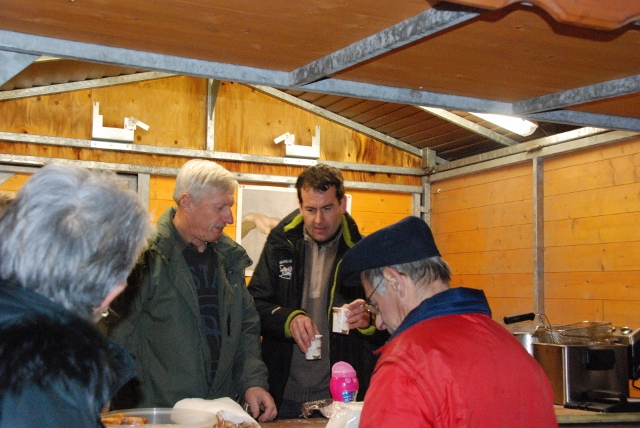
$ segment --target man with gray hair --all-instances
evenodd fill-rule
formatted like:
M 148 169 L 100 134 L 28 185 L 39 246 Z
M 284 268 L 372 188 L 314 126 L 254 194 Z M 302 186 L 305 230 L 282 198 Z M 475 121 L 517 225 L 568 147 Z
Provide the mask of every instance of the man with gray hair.
M 367 308 L 375 317 L 376 327 L 391 332 L 390 340 L 378 351 L 380 355 L 373 374 L 370 387 L 365 397 L 360 422 L 360 428 L 387 426 L 436 427 L 557 427 L 551 386 L 542 368 L 513 335 L 491 318 L 491 311 L 483 291 L 464 287 L 450 288 L 451 270 L 441 256 L 428 225 L 418 217 L 408 217 L 366 237 L 346 252 L 339 269 L 338 280 L 346 285 L 362 286 L 366 295 Z
M 151 235 L 153 229 L 147 212 L 134 193 L 123 189 L 123 182 L 112 173 L 92 171 L 73 166 L 48 165 L 36 172 L 23 186 L 0 220 L 0 369 L 0 427 L 101 427 L 100 413 L 113 394 L 135 374 L 135 365 L 129 353 L 121 346 L 107 340 L 94 324 L 107 313 L 110 303 L 125 288 L 127 277 Z
M 247 290 L 244 271 L 252 262 L 244 249 L 223 232 L 224 227 L 234 221 L 231 209 L 237 184 L 232 174 L 217 163 L 205 160 L 190 160 L 182 167 L 177 176 L 173 198 L 177 206 L 168 209 L 159 219 L 157 236 L 130 277 L 128 290 L 114 304 L 115 317 L 110 317 L 109 335 L 129 349 L 135 355 L 140 375 L 135 382 L 126 386 L 112 402 L 114 408 L 135 407 L 173 407 L 177 401 L 187 398 L 210 399 L 228 397 L 246 401 L 253 416 L 261 421 L 272 420 L 277 413 L 273 399 L 268 392 L 267 369 L 261 358 L 260 343 L 260 320 L 253 301 Z

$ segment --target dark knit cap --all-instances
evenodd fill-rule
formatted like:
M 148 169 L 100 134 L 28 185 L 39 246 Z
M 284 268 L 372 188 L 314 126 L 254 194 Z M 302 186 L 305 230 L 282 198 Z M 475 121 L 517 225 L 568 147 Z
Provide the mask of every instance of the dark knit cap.
M 410 216 L 396 223 L 379 230 L 364 238 L 347 251 L 342 259 L 338 273 L 338 283 L 342 283 L 346 286 L 354 286 L 361 285 L 360 278 L 360 273 L 366 270 L 421 260 L 431 257 L 440 255 L 429 226 L 421 218 Z

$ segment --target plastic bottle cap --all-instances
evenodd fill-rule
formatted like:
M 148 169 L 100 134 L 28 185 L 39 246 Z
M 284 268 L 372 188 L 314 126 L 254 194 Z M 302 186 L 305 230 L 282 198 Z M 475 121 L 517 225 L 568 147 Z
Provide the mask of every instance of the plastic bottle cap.
M 348 363 L 341 361 L 339 361 L 332 366 L 332 376 L 337 377 L 355 377 L 356 375 L 355 369 Z

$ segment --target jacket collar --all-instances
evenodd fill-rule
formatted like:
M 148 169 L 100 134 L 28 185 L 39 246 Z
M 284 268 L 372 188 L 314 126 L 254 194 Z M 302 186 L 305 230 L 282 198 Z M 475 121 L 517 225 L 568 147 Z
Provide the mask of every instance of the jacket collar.
M 114 394 L 136 374 L 136 367 L 132 356 L 123 346 L 104 337 L 95 326 L 60 305 L 34 291 L 13 283 L 0 279 L 0 302 L 7 309 L 10 304 L 11 310 L 0 310 L 0 323 L 5 327 L 15 322 L 27 320 L 31 322 L 39 318 L 33 314 L 42 314 L 41 322 L 51 323 L 56 329 L 59 324 L 71 325 L 85 325 L 91 328 L 83 330 L 89 335 L 82 340 L 94 340 L 96 347 L 104 345 L 108 353 L 108 369 L 112 373 L 109 383 L 110 395 Z M 97 357 L 98 353 L 93 355 Z
M 41 313 L 47 316 L 59 319 L 69 319 L 79 317 L 59 304 L 52 301 L 46 297 L 32 290 L 23 287 L 20 285 L 0 279 L 0 295 L 6 295 L 12 305 L 16 310 L 5 313 L 0 315 L 0 321 L 4 322 L 4 316 L 18 316 L 27 310 Z
M 422 321 L 441 316 L 452 315 L 469 314 L 476 313 L 491 316 L 491 311 L 486 298 L 484 292 L 480 290 L 462 287 L 456 287 L 439 293 L 425 300 L 417 307 L 410 312 L 400 325 L 389 340 L 391 340 L 403 331 L 416 324 Z

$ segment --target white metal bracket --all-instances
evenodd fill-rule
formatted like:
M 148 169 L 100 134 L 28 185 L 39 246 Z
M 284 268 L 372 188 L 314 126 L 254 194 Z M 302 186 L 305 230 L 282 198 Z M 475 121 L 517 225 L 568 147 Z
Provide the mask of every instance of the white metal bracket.
M 295 135 L 287 132 L 274 139 L 274 142 L 277 144 L 284 141 L 286 148 L 286 156 L 298 158 L 318 159 L 320 154 L 320 126 L 316 124 L 315 131 L 315 135 L 312 137 L 311 146 L 303 146 L 295 144 Z
M 133 117 L 128 117 L 124 118 L 124 128 L 103 127 L 103 116 L 99 114 L 99 102 L 93 102 L 92 140 L 131 143 L 133 143 L 134 139 L 134 132 L 137 127 L 148 130 L 149 126 Z

